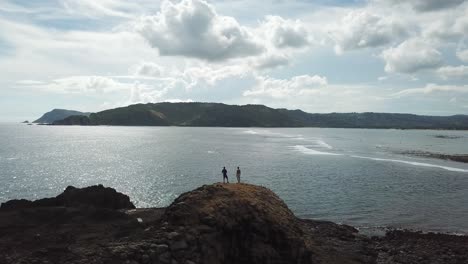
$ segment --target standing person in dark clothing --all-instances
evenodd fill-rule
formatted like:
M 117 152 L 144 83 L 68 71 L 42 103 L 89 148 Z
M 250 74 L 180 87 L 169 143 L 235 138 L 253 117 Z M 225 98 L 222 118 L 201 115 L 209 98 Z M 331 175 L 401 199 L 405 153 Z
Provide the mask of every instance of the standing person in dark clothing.
M 222 171 L 223 177 L 223 183 L 227 183 L 224 181 L 226 180 L 228 184 L 229 182 L 227 174 L 227 171 L 225 167 L 224 166 Z
M 238 183 L 240 183 L 240 181 L 241 171 L 239 167 L 237 167 L 236 175 Z

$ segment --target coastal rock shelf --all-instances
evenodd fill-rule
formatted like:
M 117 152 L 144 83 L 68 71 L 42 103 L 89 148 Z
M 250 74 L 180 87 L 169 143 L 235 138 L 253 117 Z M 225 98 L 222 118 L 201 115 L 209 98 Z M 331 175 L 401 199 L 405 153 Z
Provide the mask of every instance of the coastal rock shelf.
M 390 231 L 383 237 L 367 237 L 359 234 L 355 228 L 330 222 L 300 219 L 295 216 L 278 196 L 266 188 L 247 184 L 214 184 L 204 186 L 181 195 L 168 208 L 155 208 L 135 209 L 127 196 L 102 186 L 93 186 L 81 189 L 70 187 L 57 197 L 35 201 L 15 200 L 4 203 L 0 208 L 0 263 L 150 263 L 190 264 L 199 263 L 371 263 L 468 263 L 468 237 L 437 234 L 427 234 L 405 231 Z

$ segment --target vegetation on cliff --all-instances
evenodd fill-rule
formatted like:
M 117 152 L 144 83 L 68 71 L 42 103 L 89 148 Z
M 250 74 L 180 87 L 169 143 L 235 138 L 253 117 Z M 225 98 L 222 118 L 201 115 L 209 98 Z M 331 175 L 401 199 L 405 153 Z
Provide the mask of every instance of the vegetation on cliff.
M 132 126 L 195 126 L 218 127 L 321 127 L 344 128 L 388 128 L 411 129 L 468 129 L 468 115 L 442 116 L 423 116 L 408 114 L 376 113 L 344 113 L 312 114 L 297 110 L 275 109 L 260 105 L 229 105 L 217 103 L 150 103 L 148 104 L 139 104 L 92 113 L 87 117 L 81 117 L 71 116 L 62 120 L 54 122 L 55 125 L 109 125 Z
M 51 124 L 56 121 L 62 120 L 70 116 L 87 116 L 90 114 L 72 110 L 60 109 L 53 109 L 52 111 L 48 112 L 43 115 L 38 119 L 33 122 L 34 123 Z

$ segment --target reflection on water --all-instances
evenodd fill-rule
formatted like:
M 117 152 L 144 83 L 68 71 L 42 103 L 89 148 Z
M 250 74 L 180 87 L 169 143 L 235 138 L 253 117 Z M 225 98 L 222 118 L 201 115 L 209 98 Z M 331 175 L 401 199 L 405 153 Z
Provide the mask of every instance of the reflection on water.
M 468 192 L 468 164 L 449 161 L 401 155 L 406 151 L 423 151 L 453 154 L 468 154 L 468 133 L 461 131 L 334 129 L 295 128 L 291 129 L 237 128 L 121 127 L 63 127 L 8 125 L 2 124 L 0 130 L 0 201 L 16 198 L 35 199 L 59 194 L 67 185 L 84 186 L 100 183 L 113 187 L 129 195 L 139 207 L 166 206 L 178 195 L 201 185 L 221 181 L 221 168 L 226 165 L 229 177 L 233 177 L 237 166 L 241 167 L 244 181 L 272 188 L 298 216 L 331 220 L 368 228 L 390 226 L 449 232 L 468 232 L 468 206 L 466 199 Z

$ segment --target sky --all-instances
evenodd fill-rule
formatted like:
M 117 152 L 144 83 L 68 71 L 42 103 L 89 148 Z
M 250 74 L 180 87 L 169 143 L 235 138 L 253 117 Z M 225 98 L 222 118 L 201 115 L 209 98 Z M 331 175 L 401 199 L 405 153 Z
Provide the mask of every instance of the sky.
M 228 104 L 262 104 L 277 108 L 300 109 L 309 112 L 386 112 L 437 115 L 468 114 L 468 0 L 267 0 L 260 1 L 238 0 L 133 0 L 0 0 L 0 121 L 13 121 L 34 120 L 46 112 L 56 108 L 93 112 L 139 103 L 168 102 L 220 102 Z

